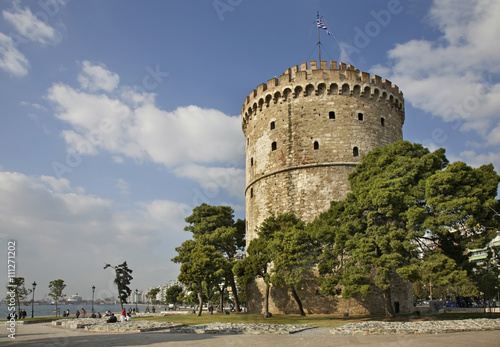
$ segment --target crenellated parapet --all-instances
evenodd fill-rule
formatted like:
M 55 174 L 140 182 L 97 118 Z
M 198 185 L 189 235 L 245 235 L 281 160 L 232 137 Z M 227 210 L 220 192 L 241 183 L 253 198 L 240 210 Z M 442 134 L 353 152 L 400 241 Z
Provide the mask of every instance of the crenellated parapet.
M 244 131 L 249 118 L 264 107 L 294 98 L 317 96 L 322 97 L 330 95 L 346 96 L 364 98 L 376 102 L 387 103 L 395 112 L 400 114 L 404 122 L 404 101 L 403 94 L 396 85 L 392 84 L 389 80 L 383 79 L 379 76 L 363 72 L 351 65 L 334 61 L 321 61 L 320 67 L 315 60 L 309 63 L 305 62 L 287 69 L 279 78 L 273 78 L 261 84 L 246 97 L 242 109 L 242 126 Z

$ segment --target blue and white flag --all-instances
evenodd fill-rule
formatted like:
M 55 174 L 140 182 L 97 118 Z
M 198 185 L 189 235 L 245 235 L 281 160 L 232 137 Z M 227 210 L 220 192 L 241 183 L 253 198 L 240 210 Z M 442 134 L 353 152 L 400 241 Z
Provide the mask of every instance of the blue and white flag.
M 328 28 L 327 27 L 321 20 L 320 18 L 317 18 L 317 24 L 318 28 L 324 29 L 329 34 L 327 35 L 332 35 Z

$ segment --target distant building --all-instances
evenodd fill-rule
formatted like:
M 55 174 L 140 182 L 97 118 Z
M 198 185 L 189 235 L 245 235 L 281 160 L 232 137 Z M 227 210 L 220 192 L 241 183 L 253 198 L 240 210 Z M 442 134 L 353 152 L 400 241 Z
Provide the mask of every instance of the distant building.
M 155 298 L 156 301 L 161 303 L 165 303 L 165 301 L 166 291 L 171 287 L 175 285 L 177 285 L 184 289 L 184 285 L 176 280 L 170 280 L 168 283 L 162 284 L 159 286 L 154 287 L 150 287 L 145 293 L 146 294 L 150 291 L 155 288 L 159 288 L 160 289 Z M 144 298 L 144 300 L 150 300 L 145 298 Z
M 497 231 L 497 235 L 486 247 L 478 249 L 474 249 L 470 250 L 469 255 L 469 257 L 470 261 L 475 263 L 479 265 L 485 260 L 487 256 L 488 250 L 495 249 L 500 249 L 500 231 Z

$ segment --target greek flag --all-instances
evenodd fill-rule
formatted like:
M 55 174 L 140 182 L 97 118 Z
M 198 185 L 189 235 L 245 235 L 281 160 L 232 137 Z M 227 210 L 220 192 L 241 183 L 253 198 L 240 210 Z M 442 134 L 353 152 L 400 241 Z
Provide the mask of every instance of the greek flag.
M 321 20 L 320 18 L 317 18 L 317 24 L 318 28 L 324 29 L 329 34 L 327 35 L 331 35 L 331 33 L 327 27 Z

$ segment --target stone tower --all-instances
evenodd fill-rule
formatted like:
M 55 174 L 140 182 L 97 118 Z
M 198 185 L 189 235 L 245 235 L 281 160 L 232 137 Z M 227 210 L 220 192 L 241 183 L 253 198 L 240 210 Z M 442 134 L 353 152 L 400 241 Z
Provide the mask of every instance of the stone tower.
M 344 63 L 321 61 L 318 67 L 316 60 L 287 69 L 279 78 L 273 78 L 260 85 L 246 97 L 242 110 L 242 129 L 246 139 L 246 235 L 247 245 L 256 235 L 255 230 L 271 213 L 278 214 L 292 211 L 305 222 L 310 222 L 318 215 L 328 209 L 331 201 L 344 199 L 349 190 L 348 176 L 367 152 L 376 147 L 382 147 L 402 139 L 402 128 L 404 121 L 404 101 L 402 93 L 396 86 L 378 76 L 372 76 Z M 277 311 L 287 311 L 276 306 Z

